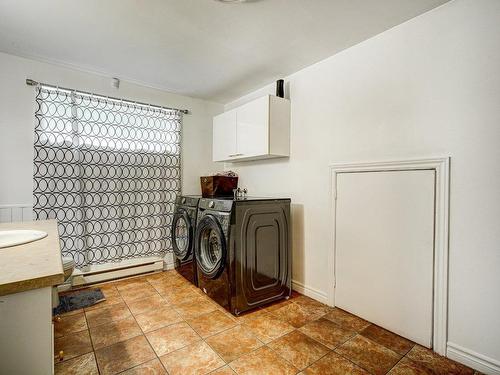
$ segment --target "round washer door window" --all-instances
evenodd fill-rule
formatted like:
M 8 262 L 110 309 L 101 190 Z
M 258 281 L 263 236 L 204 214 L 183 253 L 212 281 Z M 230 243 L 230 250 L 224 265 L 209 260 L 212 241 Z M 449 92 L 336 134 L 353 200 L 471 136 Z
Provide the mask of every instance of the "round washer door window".
M 207 215 L 202 218 L 198 224 L 196 238 L 195 255 L 198 267 L 204 275 L 210 278 L 214 278 L 218 277 L 224 268 L 226 257 L 226 244 L 223 232 L 216 218 L 212 215 Z
M 182 211 L 175 214 L 173 219 L 172 226 L 172 242 L 174 253 L 178 259 L 182 261 L 187 260 L 191 256 L 192 248 L 192 227 L 191 222 L 189 216 L 186 212 Z

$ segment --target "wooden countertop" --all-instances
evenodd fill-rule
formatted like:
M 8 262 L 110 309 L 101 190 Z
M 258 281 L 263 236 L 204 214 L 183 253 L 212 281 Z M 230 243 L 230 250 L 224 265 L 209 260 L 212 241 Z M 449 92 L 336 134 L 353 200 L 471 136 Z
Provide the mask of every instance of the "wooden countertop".
M 59 235 L 56 220 L 46 220 L 42 221 L 36 221 L 12 223 L 4 223 L 0 224 L 0 230 L 32 229 L 47 232 L 48 236 L 40 240 L 15 246 L 4 248 L 0 248 L 0 296 L 10 294 L 56 285 L 60 284 L 64 282 L 64 277 L 59 240 Z

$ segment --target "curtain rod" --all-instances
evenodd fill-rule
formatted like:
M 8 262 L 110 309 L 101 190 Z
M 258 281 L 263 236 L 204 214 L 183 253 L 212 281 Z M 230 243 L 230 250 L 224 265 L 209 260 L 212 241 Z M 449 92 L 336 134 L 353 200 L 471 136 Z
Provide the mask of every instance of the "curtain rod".
M 163 106 L 153 105 L 146 103 L 135 101 L 128 100 L 114 97 L 101 95 L 83 91 L 72 89 L 62 87 L 43 83 L 27 78 L 25 83 L 30 86 L 36 86 L 40 85 L 69 91 L 77 91 L 84 94 L 91 95 L 101 96 L 102 97 L 120 101 L 127 101 L 136 104 L 146 106 L 150 106 L 159 108 L 169 110 L 177 111 L 184 114 L 189 114 L 189 110 L 185 109 L 172 108 Z

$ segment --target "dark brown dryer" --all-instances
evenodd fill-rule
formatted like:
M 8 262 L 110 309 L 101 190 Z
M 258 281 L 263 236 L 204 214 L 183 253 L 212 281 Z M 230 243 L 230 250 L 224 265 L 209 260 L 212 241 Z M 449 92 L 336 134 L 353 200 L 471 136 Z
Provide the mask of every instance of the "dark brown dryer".
M 290 199 L 266 198 L 250 198 L 238 200 L 217 198 L 200 200 L 195 239 L 195 256 L 197 264 L 198 286 L 210 297 L 233 314 L 237 315 L 243 312 L 289 296 L 291 292 L 290 212 Z

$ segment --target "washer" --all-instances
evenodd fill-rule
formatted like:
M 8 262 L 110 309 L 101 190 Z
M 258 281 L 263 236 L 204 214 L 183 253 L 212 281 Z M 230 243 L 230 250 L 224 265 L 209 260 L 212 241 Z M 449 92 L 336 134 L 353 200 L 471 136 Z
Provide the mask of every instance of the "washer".
M 230 198 L 201 199 L 199 203 L 195 241 L 195 257 L 197 265 L 198 285 L 205 293 L 220 305 L 235 315 L 280 299 L 289 297 L 291 292 L 290 212 L 290 199 L 264 198 L 249 197 L 238 201 Z
M 196 228 L 197 211 L 200 197 L 196 196 L 176 196 L 175 210 L 172 222 L 171 233 L 172 244 L 174 255 L 174 266 L 178 273 L 197 286 L 197 278 L 196 263 L 194 259 L 194 236 Z

